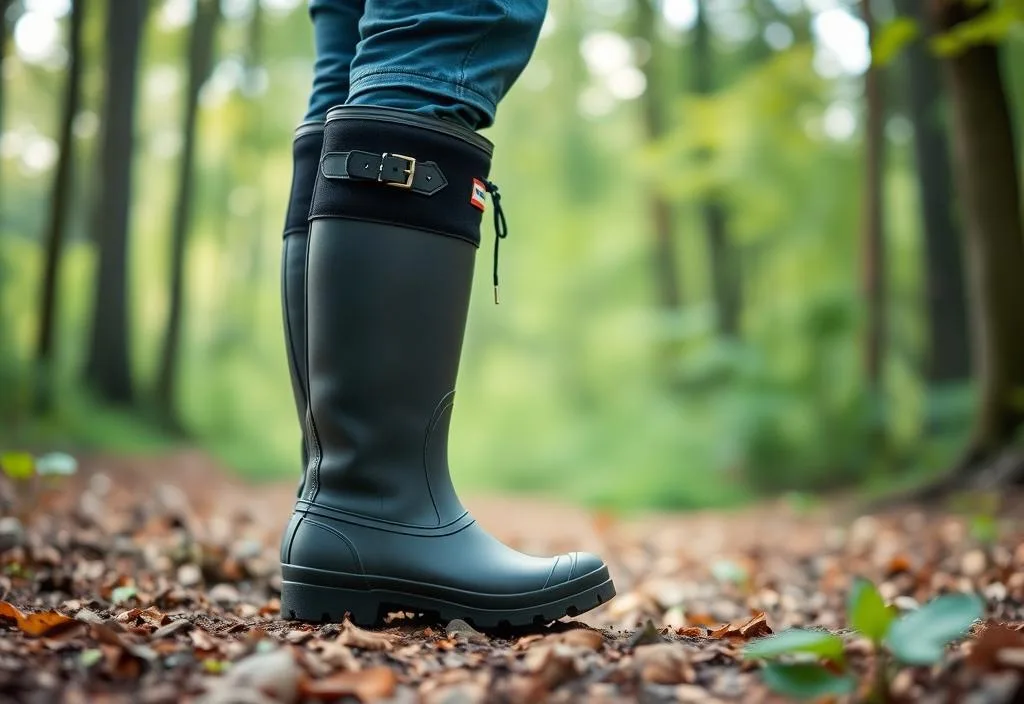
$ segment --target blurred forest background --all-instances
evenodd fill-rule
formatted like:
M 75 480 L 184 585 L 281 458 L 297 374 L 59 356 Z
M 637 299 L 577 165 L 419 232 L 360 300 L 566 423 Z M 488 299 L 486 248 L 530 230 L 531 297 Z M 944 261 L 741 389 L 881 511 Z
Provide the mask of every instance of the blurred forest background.
M 903 486 L 953 469 L 965 477 L 994 469 L 1000 482 L 1019 478 L 1024 403 L 1024 238 L 1021 231 L 1016 136 L 1024 126 L 1024 46 L 1020 43 L 1023 0 L 553 0 L 535 57 L 486 134 L 497 145 L 494 178 L 501 186 L 512 233 L 502 252 L 502 304 L 492 304 L 488 267 L 481 264 L 461 374 L 452 450 L 455 477 L 463 488 L 561 492 L 568 498 L 615 506 L 690 507 L 729 504 L 766 492 Z M 280 235 L 291 173 L 291 133 L 303 115 L 311 79 L 313 39 L 302 0 L 2 0 L 3 13 L 0 169 L 0 449 L 53 448 L 137 452 L 196 442 L 249 476 L 298 477 L 299 439 L 284 354 L 279 303 Z M 490 224 L 485 222 L 483 261 L 490 256 Z

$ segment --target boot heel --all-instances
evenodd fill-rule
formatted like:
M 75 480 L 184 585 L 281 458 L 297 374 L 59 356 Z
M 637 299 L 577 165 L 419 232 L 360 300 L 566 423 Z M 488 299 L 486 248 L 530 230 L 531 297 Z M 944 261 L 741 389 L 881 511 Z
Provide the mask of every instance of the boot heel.
M 283 581 L 282 586 L 280 614 L 282 618 L 318 622 L 342 622 L 347 612 L 353 622 L 360 625 L 371 626 L 377 624 L 381 604 L 379 598 L 368 592 L 314 585 L 297 582 Z

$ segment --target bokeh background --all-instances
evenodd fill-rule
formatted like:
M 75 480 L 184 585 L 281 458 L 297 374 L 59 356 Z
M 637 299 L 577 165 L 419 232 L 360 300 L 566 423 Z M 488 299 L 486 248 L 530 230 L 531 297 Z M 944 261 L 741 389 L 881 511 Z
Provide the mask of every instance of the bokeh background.
M 493 234 L 486 220 L 453 427 L 451 458 L 460 488 L 544 492 L 605 506 L 683 508 L 731 504 L 768 492 L 806 493 L 852 486 L 872 491 L 910 484 L 956 465 L 967 449 L 997 450 L 1018 440 L 1024 405 L 1011 360 L 1024 332 L 1014 285 L 1001 286 L 987 269 L 970 276 L 964 244 L 1000 242 L 1008 266 L 1024 261 L 1019 221 L 974 230 L 962 184 L 982 179 L 1017 207 L 1016 162 L 971 170 L 967 156 L 985 130 L 1002 137 L 1020 130 L 1024 79 L 1019 3 L 814 0 L 552 0 L 535 57 L 485 133 L 496 145 L 494 180 L 500 184 L 511 233 L 502 247 L 502 303 L 495 307 L 489 288 Z M 281 230 L 291 174 L 291 133 L 303 115 L 311 79 L 312 31 L 302 0 L 3 0 L 2 136 L 0 140 L 0 449 L 62 448 L 82 452 L 157 452 L 181 444 L 199 445 L 249 477 L 280 478 L 299 475 L 299 434 L 286 368 L 279 300 Z M 995 60 L 974 61 L 968 83 L 1006 100 L 1011 123 L 957 121 L 971 99 L 955 69 L 980 51 L 999 50 Z M 1008 372 L 979 362 L 993 351 L 976 324 L 994 306 Z M 986 412 L 999 415 L 998 433 L 986 426 Z M 969 6 L 978 18 L 941 11 Z

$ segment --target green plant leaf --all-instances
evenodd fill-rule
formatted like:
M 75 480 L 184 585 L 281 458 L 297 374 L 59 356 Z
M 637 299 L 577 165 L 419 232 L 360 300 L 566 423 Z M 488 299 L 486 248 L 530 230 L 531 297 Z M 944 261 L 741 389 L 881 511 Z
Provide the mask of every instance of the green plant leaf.
M 137 596 L 137 588 L 133 585 L 123 586 L 112 589 L 111 600 L 113 604 L 120 604 Z
M 729 583 L 739 585 L 745 584 L 748 579 L 747 571 L 740 565 L 735 562 L 728 560 L 718 560 L 711 566 L 711 571 L 716 580 L 723 583 Z
M 915 19 L 901 16 L 895 18 L 881 27 L 875 40 L 872 53 L 874 63 L 879 66 L 885 66 L 892 62 L 906 46 L 920 36 L 920 29 Z
M 230 668 L 230 662 L 218 660 L 212 658 L 208 658 L 202 661 L 203 670 L 208 673 L 218 675 L 223 673 Z
M 959 23 L 946 32 L 935 36 L 930 43 L 935 54 L 946 57 L 955 56 L 972 47 L 984 44 L 998 44 L 1007 38 L 1014 29 L 1020 27 L 1021 17 L 1019 11 L 1009 3 L 999 7 L 991 7 L 968 20 Z
M 999 538 L 999 524 L 996 518 L 991 515 L 979 514 L 971 517 L 969 525 L 970 527 L 970 534 L 973 539 L 987 545 L 991 545 L 997 542 Z
M 79 657 L 79 662 L 84 668 L 89 668 L 98 663 L 102 659 L 103 655 L 102 651 L 99 649 L 87 649 L 80 652 Z
M 954 594 L 942 596 L 907 614 L 891 625 L 886 642 L 894 657 L 906 665 L 929 665 L 940 661 L 948 644 L 965 636 L 971 625 L 983 616 L 983 603 L 977 596 L 968 594 Z
M 36 461 L 36 472 L 41 476 L 67 476 L 75 474 L 78 468 L 77 460 L 73 457 L 65 453 L 53 452 L 39 457 Z
M 807 699 L 848 694 L 856 688 L 856 681 L 852 676 L 835 674 L 821 665 L 811 664 L 792 664 L 770 663 L 763 668 L 762 676 L 766 685 L 775 692 L 790 697 L 801 699 Z
M 843 662 L 843 641 L 838 637 L 830 632 L 798 629 L 790 629 L 779 633 L 752 641 L 743 651 L 744 657 L 770 659 L 784 655 L 801 654 L 811 654 L 835 662 Z
M 865 579 L 857 578 L 854 583 L 849 595 L 848 604 L 848 616 L 851 627 L 860 632 L 876 644 L 881 643 L 885 637 L 895 617 L 893 610 L 885 605 L 884 601 L 873 583 Z
M 29 479 L 34 475 L 35 469 L 35 463 L 32 455 L 25 453 L 7 453 L 0 456 L 0 466 L 5 474 L 9 477 L 16 480 L 25 480 Z

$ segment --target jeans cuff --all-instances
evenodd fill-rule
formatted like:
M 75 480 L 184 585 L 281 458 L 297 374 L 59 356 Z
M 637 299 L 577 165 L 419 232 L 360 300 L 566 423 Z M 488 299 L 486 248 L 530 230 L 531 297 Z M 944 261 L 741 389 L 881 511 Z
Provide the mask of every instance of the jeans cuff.
M 496 102 L 479 92 L 462 84 L 420 73 L 396 69 L 385 68 L 356 74 L 351 77 L 348 102 L 362 93 L 375 89 L 386 88 L 397 90 L 411 88 L 416 91 L 438 96 L 440 100 L 437 105 L 443 109 L 454 103 L 462 103 L 485 116 L 484 126 L 490 125 L 493 121 L 497 106 Z

